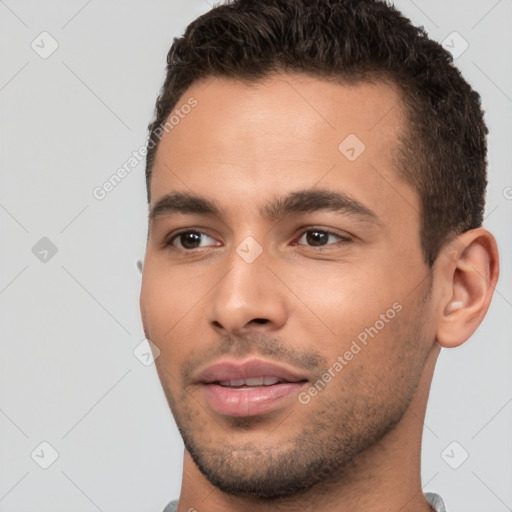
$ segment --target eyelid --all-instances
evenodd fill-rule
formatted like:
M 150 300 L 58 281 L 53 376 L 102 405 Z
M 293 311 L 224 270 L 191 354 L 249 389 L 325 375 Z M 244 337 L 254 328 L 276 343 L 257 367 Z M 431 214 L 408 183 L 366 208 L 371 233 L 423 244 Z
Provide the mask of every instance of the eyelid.
M 329 228 L 318 226 L 308 226 L 301 229 L 298 235 L 293 239 L 296 241 L 300 239 L 305 234 L 311 231 L 318 231 L 329 234 L 341 239 L 339 242 L 344 243 L 353 241 L 353 237 L 347 233 L 342 234 Z M 326 244 L 326 246 L 308 246 L 305 244 L 299 244 L 295 241 L 295 245 L 304 245 L 308 247 L 315 248 L 321 248 L 335 244 Z
M 167 236 L 165 238 L 163 245 L 168 248 L 170 247 L 175 249 L 182 250 L 189 252 L 199 249 L 203 249 L 207 247 L 220 246 L 219 244 L 206 246 L 206 247 L 199 247 L 192 249 L 187 249 L 174 245 L 173 241 L 177 239 L 181 235 L 185 233 L 190 233 L 190 232 L 199 234 L 204 235 L 209 238 L 217 242 L 218 242 L 215 237 L 209 234 L 202 228 L 181 228 L 183 229 L 176 230 L 172 232 Z

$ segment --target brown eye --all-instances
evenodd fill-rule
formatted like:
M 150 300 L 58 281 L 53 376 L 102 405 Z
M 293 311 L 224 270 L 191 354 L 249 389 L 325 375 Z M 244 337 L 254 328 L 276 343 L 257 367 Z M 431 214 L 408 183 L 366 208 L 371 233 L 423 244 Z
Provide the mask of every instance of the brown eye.
M 301 245 L 308 245 L 314 247 L 319 247 L 327 245 L 340 241 L 349 241 L 348 239 L 337 234 L 326 230 L 314 229 L 309 230 L 305 231 L 298 241 L 297 243 Z
M 309 245 L 318 246 L 324 245 L 328 242 L 329 234 L 325 232 L 319 231 L 310 231 L 306 233 L 306 241 Z
M 208 238 L 211 242 L 215 240 L 204 233 L 197 231 L 192 231 L 190 230 L 179 233 L 171 238 L 168 244 L 178 248 L 190 250 L 211 245 L 215 245 L 217 244 L 208 243 Z

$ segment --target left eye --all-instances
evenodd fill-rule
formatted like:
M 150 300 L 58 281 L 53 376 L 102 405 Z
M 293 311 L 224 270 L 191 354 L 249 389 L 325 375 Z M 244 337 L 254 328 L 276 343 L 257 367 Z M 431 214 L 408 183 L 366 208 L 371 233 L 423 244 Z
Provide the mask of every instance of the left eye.
M 297 244 L 302 245 L 309 245 L 315 247 L 319 247 L 323 246 L 328 245 L 337 241 L 349 241 L 349 239 L 338 234 L 325 230 L 315 229 L 311 229 L 305 232 L 304 232 L 302 236 L 298 239 Z M 328 242 L 334 238 L 334 242 Z

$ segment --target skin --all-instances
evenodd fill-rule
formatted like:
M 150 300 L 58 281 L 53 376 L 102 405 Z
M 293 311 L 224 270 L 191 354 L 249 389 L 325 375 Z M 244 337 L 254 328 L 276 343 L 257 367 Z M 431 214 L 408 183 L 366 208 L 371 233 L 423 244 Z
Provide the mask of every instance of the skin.
M 156 362 L 159 378 L 186 445 L 179 511 L 353 511 L 430 511 L 421 491 L 420 456 L 424 416 L 433 372 L 440 348 L 458 346 L 470 337 L 486 314 L 498 276 L 498 254 L 494 238 L 484 227 L 465 232 L 444 247 L 432 270 L 425 264 L 420 247 L 420 209 L 417 191 L 400 179 L 393 163 L 399 137 L 407 127 L 399 93 L 384 83 L 351 85 L 337 84 L 297 74 L 277 74 L 251 85 L 219 78 L 194 83 L 184 94 L 176 108 L 194 96 L 199 104 L 162 139 L 156 157 L 151 184 L 151 209 L 170 192 L 194 193 L 214 202 L 221 215 L 164 212 L 150 221 L 140 300 L 145 335 L 162 351 Z M 241 359 L 249 354 L 297 368 L 307 375 L 306 391 L 346 352 L 357 336 L 398 303 L 402 308 L 306 405 L 293 396 L 269 414 L 235 419 L 213 411 L 193 376 L 202 368 L 228 354 Z M 345 193 L 376 213 L 377 222 L 352 214 L 322 210 L 268 218 L 260 211 L 269 200 L 299 191 L 318 189 Z M 337 147 L 350 134 L 355 134 L 367 147 L 355 161 L 349 161 Z M 263 251 L 251 264 L 245 261 L 235 249 L 250 235 Z M 202 231 L 200 247 L 185 249 L 177 230 Z M 316 247 L 318 239 L 307 235 L 318 230 L 335 232 Z M 266 486 L 266 496 L 245 495 L 251 487 Z M 284 493 L 283 485 L 292 485 L 293 491 Z

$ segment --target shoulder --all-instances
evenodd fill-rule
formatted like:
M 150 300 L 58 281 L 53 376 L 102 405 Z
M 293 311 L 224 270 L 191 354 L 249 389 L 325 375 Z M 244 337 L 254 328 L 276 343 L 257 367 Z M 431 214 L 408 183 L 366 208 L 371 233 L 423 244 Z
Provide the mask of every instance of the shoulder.
M 445 505 L 443 500 L 440 495 L 431 492 L 427 492 L 426 494 L 425 492 L 425 497 L 429 504 L 433 507 L 436 512 L 448 512 Z
M 173 500 L 167 505 L 163 511 L 164 512 L 176 512 L 177 510 L 177 506 L 178 502 L 177 500 Z
M 435 493 L 425 492 L 425 497 L 429 504 L 434 508 L 436 512 L 447 512 L 443 499 L 437 494 Z M 177 507 L 178 501 L 174 500 L 169 503 L 162 512 L 177 512 Z

